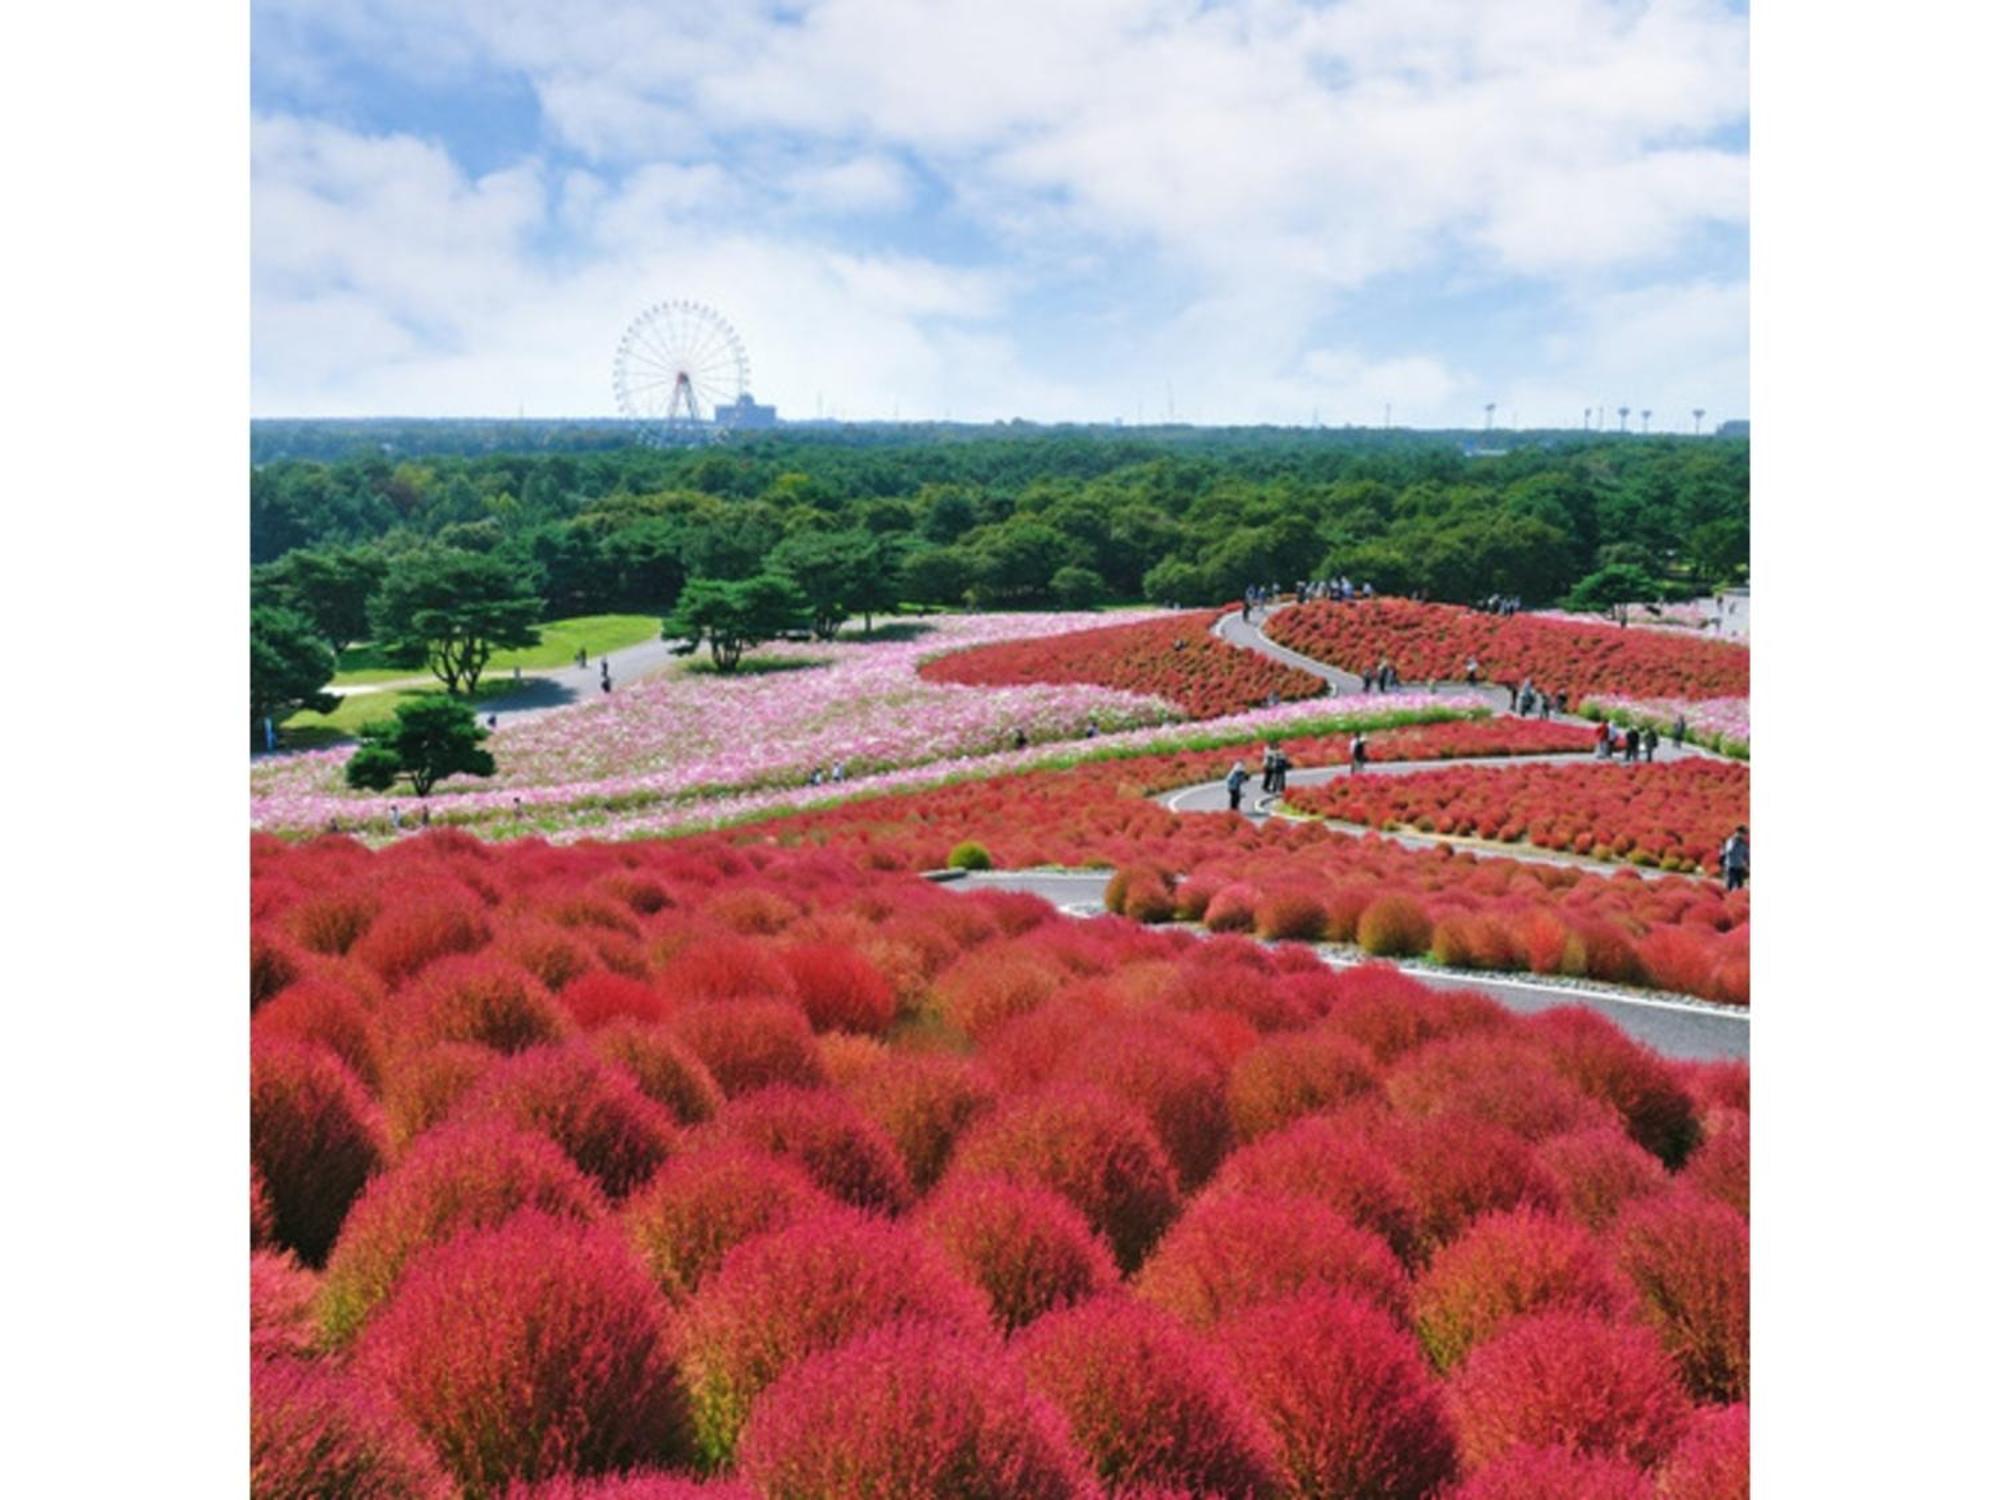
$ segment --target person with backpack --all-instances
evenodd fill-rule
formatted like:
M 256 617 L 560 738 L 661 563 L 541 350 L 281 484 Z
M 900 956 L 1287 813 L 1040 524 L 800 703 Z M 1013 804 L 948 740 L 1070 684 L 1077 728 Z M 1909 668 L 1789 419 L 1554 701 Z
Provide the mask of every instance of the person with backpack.
M 1241 810 L 1243 788 L 1248 780 L 1248 773 L 1242 761 L 1238 759 L 1232 766 L 1225 779 L 1225 784 L 1228 794 L 1230 811 L 1237 812 Z
M 1722 846 L 1720 857 L 1726 891 L 1734 891 L 1747 885 L 1749 869 L 1749 847 L 1747 827 L 1740 824 Z

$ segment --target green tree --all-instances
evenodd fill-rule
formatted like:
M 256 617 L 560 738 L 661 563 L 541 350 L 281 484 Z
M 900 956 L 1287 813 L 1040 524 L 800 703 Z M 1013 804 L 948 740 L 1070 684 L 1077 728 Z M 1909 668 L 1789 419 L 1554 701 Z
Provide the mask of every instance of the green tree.
M 707 642 L 715 668 L 726 673 L 736 670 L 745 652 L 788 632 L 805 628 L 812 617 L 809 603 L 794 582 L 786 575 L 767 573 L 743 580 L 700 578 L 690 581 L 681 593 L 673 613 L 663 620 L 663 638 Z
M 337 656 L 370 634 L 369 605 L 384 579 L 387 563 L 373 547 L 330 547 L 293 551 L 276 562 L 253 569 L 252 603 L 276 605 L 306 617 Z
M 964 604 L 972 576 L 972 562 L 962 549 L 954 546 L 917 546 L 903 558 L 900 570 L 900 591 L 905 598 L 913 602 L 957 606 Z
M 444 684 L 448 692 L 472 694 L 495 649 L 531 647 L 540 641 L 535 624 L 545 609 L 532 573 L 504 556 L 430 547 L 401 556 L 391 565 L 373 608 L 377 637 L 396 659 L 424 663 Z
M 250 719 L 254 736 L 267 718 L 276 725 L 300 709 L 329 712 L 338 705 L 337 697 L 322 691 L 335 672 L 335 654 L 311 621 L 296 611 L 273 605 L 257 605 L 252 608 L 250 626 Z
M 1567 608 L 1577 611 L 1607 613 L 1622 626 L 1627 625 L 1630 605 L 1652 596 L 1655 591 L 1651 581 L 1643 571 L 1627 563 L 1613 563 L 1587 576 L 1573 588 L 1565 602 Z
M 770 567 L 792 579 L 808 603 L 811 631 L 822 640 L 831 640 L 852 610 L 848 601 L 872 544 L 866 534 L 799 531 L 787 536 L 769 555 Z
M 901 540 L 896 535 L 868 536 L 865 545 L 857 550 L 846 602 L 852 611 L 863 615 L 865 634 L 872 635 L 874 615 L 893 613 L 901 602 L 900 574 Z
M 1102 602 L 1106 593 L 1105 580 L 1095 571 L 1086 567 L 1068 566 L 1057 570 L 1051 582 L 1051 589 L 1058 603 L 1069 609 L 1089 609 Z
M 472 708 L 461 700 L 442 696 L 425 696 L 399 705 L 393 718 L 370 722 L 360 729 L 361 744 L 346 764 L 346 780 L 353 787 L 386 792 L 400 777 L 408 777 L 416 795 L 423 799 L 437 782 L 456 773 L 489 778 L 495 771 L 494 758 L 482 745 L 489 732 L 480 725 Z

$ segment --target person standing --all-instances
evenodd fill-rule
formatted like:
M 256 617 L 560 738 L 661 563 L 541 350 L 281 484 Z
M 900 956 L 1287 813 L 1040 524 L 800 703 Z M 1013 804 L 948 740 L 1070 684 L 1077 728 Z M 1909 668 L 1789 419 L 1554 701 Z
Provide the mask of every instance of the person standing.
M 1595 734 L 1594 758 L 1603 759 L 1608 758 L 1610 750 L 1611 727 L 1607 721 L 1600 721 Z
M 1656 727 L 1649 724 L 1644 731 L 1644 757 L 1647 763 L 1653 763 L 1659 743 L 1659 735 Z
M 1625 732 L 1624 745 L 1624 756 L 1627 764 L 1636 764 L 1639 758 L 1640 744 L 1640 731 L 1635 727 L 1628 727 Z
M 1677 714 L 1672 730 L 1672 739 L 1676 749 L 1683 748 L 1687 733 L 1687 724 L 1684 714 Z
M 1225 779 L 1225 785 L 1228 793 L 1229 809 L 1233 812 L 1240 811 L 1243 789 L 1248 779 L 1248 773 L 1242 761 L 1238 759 L 1232 766 Z
M 1362 678 L 1364 696 L 1374 689 L 1376 681 L 1376 673 L 1374 668 L 1365 669 Z
M 1351 775 L 1357 775 L 1363 772 L 1367 764 L 1369 751 L 1366 736 L 1358 732 L 1353 738 L 1350 747 Z
M 1267 743 L 1263 749 L 1260 786 L 1262 792 L 1269 795 L 1274 789 L 1276 750 L 1275 743 Z
M 1720 859 L 1726 891 L 1733 891 L 1747 885 L 1749 869 L 1749 847 L 1747 827 L 1740 824 L 1722 846 Z
M 1282 749 L 1279 749 L 1274 760 L 1273 792 L 1281 797 L 1285 791 L 1287 774 L 1291 764 L 1289 758 Z
M 1555 710 L 1558 715 L 1567 715 L 1567 690 L 1558 690 L 1555 696 Z

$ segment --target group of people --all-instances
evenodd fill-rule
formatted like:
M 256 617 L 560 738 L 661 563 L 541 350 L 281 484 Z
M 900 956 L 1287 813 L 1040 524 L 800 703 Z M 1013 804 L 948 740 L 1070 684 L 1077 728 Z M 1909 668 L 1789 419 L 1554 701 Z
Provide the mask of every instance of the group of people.
M 816 765 L 809 774 L 808 785 L 817 786 L 830 782 L 835 783 L 845 782 L 847 775 L 845 761 L 841 759 L 833 762 L 830 769 L 824 769 Z
M 1312 580 L 1300 579 L 1293 584 L 1293 597 L 1296 602 L 1328 601 L 1337 602 L 1374 598 L 1372 583 L 1365 581 L 1358 586 L 1345 576 Z M 1244 589 L 1242 599 L 1242 613 L 1245 620 L 1249 618 L 1253 610 L 1274 603 L 1282 597 L 1282 587 L 1274 582 L 1269 584 L 1251 584 Z
M 1539 717 L 1545 720 L 1550 718 L 1552 709 L 1555 714 L 1566 714 L 1568 702 L 1566 690 L 1560 690 L 1552 695 L 1537 688 L 1531 678 L 1526 678 L 1517 686 L 1510 686 L 1510 711 L 1525 717 Z
M 1285 789 L 1287 775 L 1293 763 L 1277 741 L 1270 741 L 1263 748 L 1261 767 L 1261 791 L 1267 795 L 1281 795 Z M 1249 779 L 1249 773 L 1243 761 L 1237 759 L 1224 779 L 1230 811 L 1240 811 L 1243 793 Z
M 1483 612 L 1503 616 L 1510 616 L 1519 612 L 1522 606 L 1522 602 L 1519 596 L 1492 594 L 1481 601 L 1475 607 Z
M 1363 671 L 1362 677 L 1362 690 L 1364 694 L 1371 691 L 1388 692 L 1401 685 L 1402 680 L 1394 665 L 1385 658 L 1374 668 Z
M 1654 760 L 1660 737 L 1656 728 L 1651 725 L 1627 728 L 1622 731 L 1605 721 L 1600 721 L 1596 734 L 1595 756 L 1599 759 L 1615 759 L 1621 756 L 1628 764 L 1637 763 L 1642 752 L 1645 760 L 1650 763 Z

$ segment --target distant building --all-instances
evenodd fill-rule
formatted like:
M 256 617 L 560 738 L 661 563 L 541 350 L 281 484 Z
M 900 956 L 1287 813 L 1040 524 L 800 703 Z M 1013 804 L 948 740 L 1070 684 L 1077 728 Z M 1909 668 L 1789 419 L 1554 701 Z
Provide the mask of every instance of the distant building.
M 1733 438 L 1748 439 L 1750 435 L 1750 424 L 1748 419 L 1734 419 L 1719 423 L 1714 430 L 1714 435 L 1719 438 Z
M 776 406 L 757 404 L 749 393 L 744 392 L 732 403 L 717 406 L 713 419 L 717 426 L 765 429 L 777 426 Z

